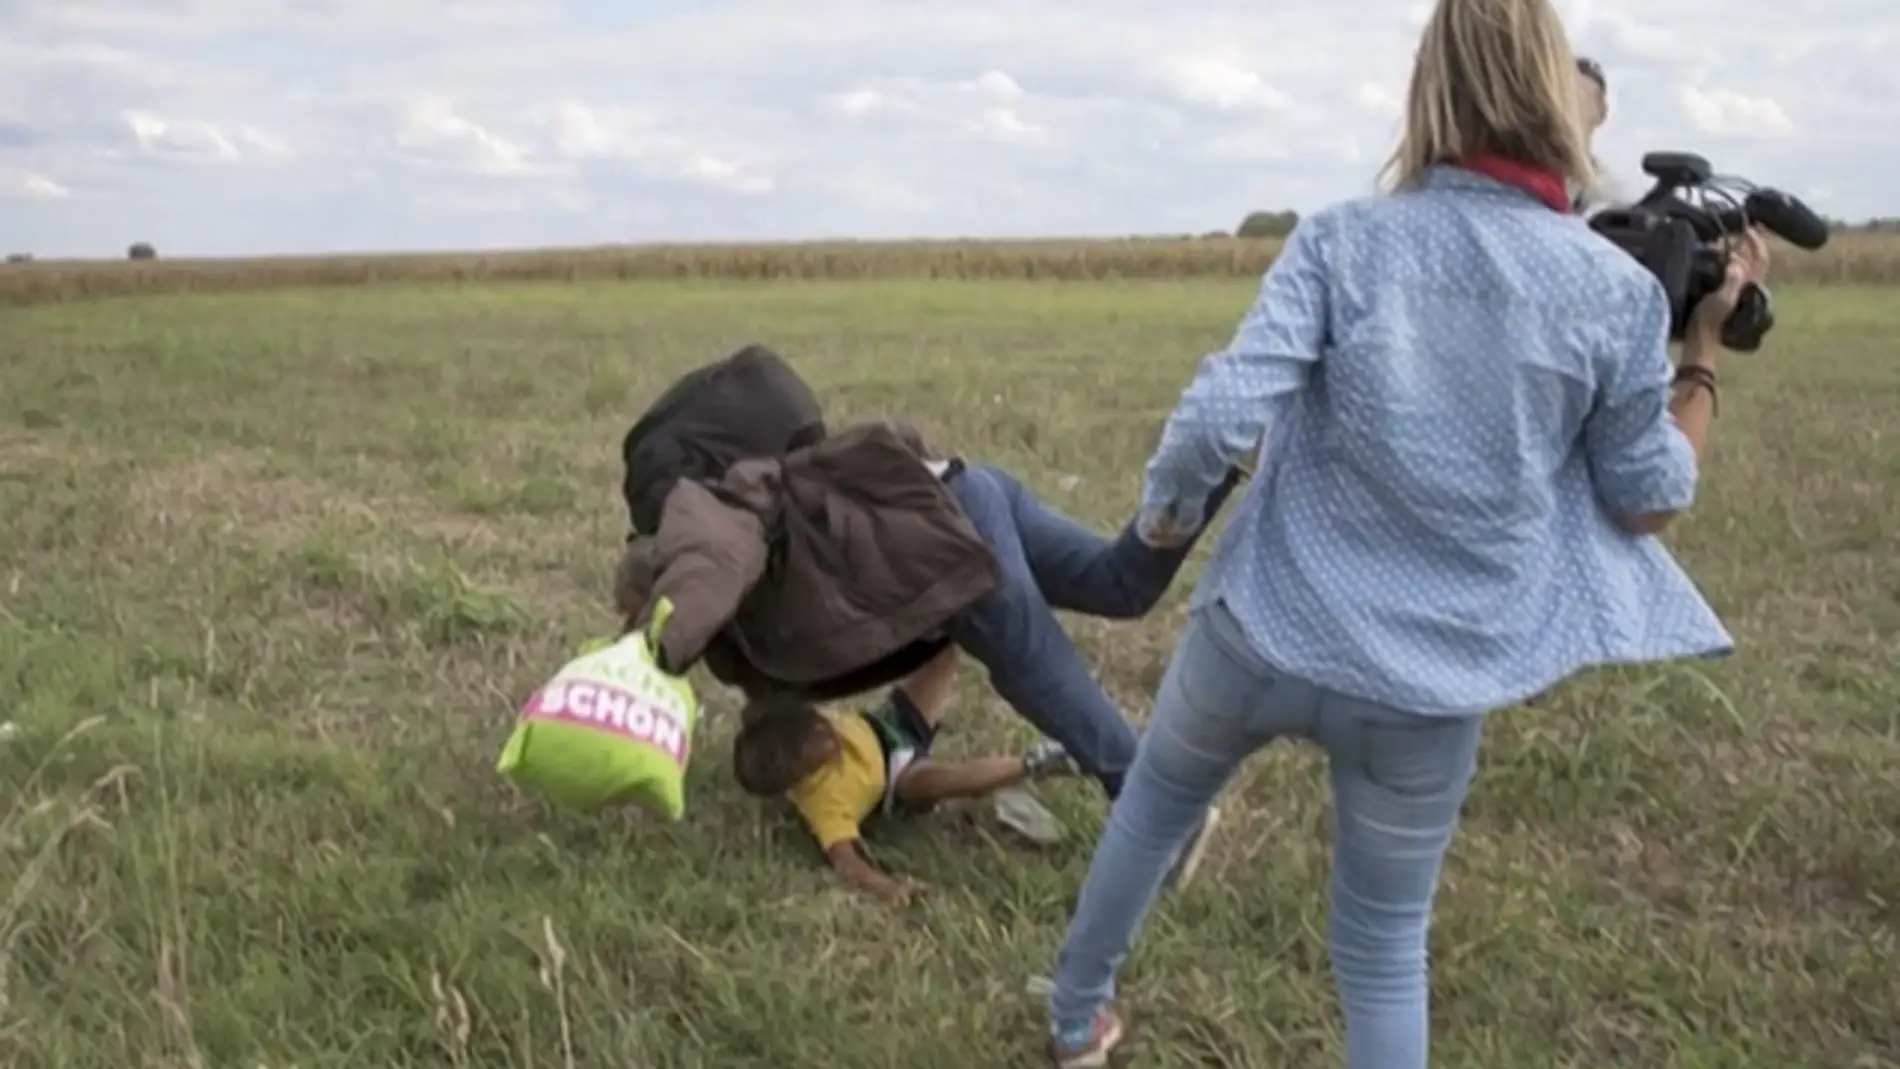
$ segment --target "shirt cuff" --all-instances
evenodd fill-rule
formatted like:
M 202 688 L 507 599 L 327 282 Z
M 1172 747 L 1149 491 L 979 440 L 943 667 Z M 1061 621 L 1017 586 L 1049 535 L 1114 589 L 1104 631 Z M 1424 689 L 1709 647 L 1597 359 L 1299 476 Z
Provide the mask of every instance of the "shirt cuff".
M 1692 446 L 1680 432 L 1672 432 L 1663 451 L 1664 459 L 1648 471 L 1616 488 L 1618 504 L 1625 513 L 1636 515 L 1666 512 L 1678 512 L 1691 508 L 1696 495 L 1698 479 L 1698 462 Z
M 1181 490 L 1169 482 L 1151 480 L 1144 488 L 1138 519 L 1138 529 L 1145 531 L 1196 531 L 1203 521 L 1204 502 Z

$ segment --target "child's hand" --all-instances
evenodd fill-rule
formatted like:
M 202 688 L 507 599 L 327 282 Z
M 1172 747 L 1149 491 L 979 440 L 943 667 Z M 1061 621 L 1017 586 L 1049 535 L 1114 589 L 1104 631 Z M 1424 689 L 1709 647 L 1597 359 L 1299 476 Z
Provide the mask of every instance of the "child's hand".
M 899 877 L 891 881 L 893 891 L 886 899 L 887 904 L 894 906 L 905 906 L 920 902 L 929 896 L 930 889 L 927 884 L 908 877 Z
M 852 886 L 875 897 L 889 906 L 900 907 L 922 899 L 929 890 L 924 884 L 906 877 L 890 875 L 869 863 L 862 854 L 856 841 L 838 844 L 827 850 L 828 857 L 836 871 Z
M 927 885 L 907 877 L 886 877 L 864 888 L 886 905 L 893 908 L 900 908 L 919 902 L 928 896 L 929 889 Z

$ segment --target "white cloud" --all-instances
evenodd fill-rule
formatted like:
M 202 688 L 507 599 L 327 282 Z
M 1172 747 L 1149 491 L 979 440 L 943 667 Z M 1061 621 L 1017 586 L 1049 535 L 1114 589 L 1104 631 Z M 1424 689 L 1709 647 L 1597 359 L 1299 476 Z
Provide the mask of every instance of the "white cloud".
M 751 0 L 630 6 L 587 0 L 0 0 L 0 196 L 36 198 L 30 211 L 4 213 L 10 242 L 43 254 L 113 254 L 136 239 L 182 254 L 673 239 L 1200 231 L 1233 225 L 1251 208 L 1308 208 L 1367 190 L 1393 139 L 1418 27 L 1429 7 L 1422 0 L 1288 1 L 1004 0 Z M 1787 187 L 1834 215 L 1900 214 L 1900 142 L 1884 133 L 1900 128 L 1900 19 L 1887 0 L 1829 0 L 1826 18 L 1776 17 L 1765 0 L 1561 0 L 1578 46 L 1608 68 L 1613 108 L 1596 147 L 1614 172 L 1632 175 L 1643 151 L 1676 148 L 1703 152 L 1722 170 Z
M 121 116 L 131 133 L 139 151 L 146 156 L 198 162 L 230 162 L 246 158 L 263 159 L 280 159 L 289 156 L 289 148 L 275 137 L 247 127 L 241 127 L 228 132 L 212 124 L 191 119 L 169 120 L 145 111 L 127 109 Z
M 51 0 L 45 3 L 20 3 L 10 15 L 23 29 L 79 34 L 123 34 L 170 41 L 206 40 L 235 32 L 285 30 L 304 34 L 323 33 L 354 37 L 371 26 L 382 33 L 438 32 L 442 30 L 508 31 L 558 25 L 563 5 L 539 0 L 455 0 L 451 2 L 391 4 L 378 0 L 135 0 Z
M 1727 90 L 1708 90 L 1686 85 L 1680 92 L 1681 104 L 1696 128 L 1705 133 L 1721 136 L 1760 137 L 1777 137 L 1791 133 L 1795 126 L 1780 104 L 1767 97 L 1750 96 Z
M 864 118 L 894 110 L 907 110 L 903 103 L 878 90 L 866 87 L 861 87 L 849 91 L 829 95 L 825 102 L 834 113 L 852 119 Z
M 1012 108 L 988 108 L 967 123 L 969 129 L 981 137 L 1001 142 L 1034 142 L 1042 140 L 1047 132 L 1041 127 L 1024 120 Z
M 1361 108 L 1370 114 L 1383 117 L 1392 117 L 1400 114 L 1403 100 L 1401 93 L 1377 82 L 1367 82 L 1359 85 L 1355 91 L 1355 99 Z
M 694 156 L 681 169 L 682 176 L 707 186 L 739 194 L 755 195 L 771 193 L 777 184 L 771 177 L 750 171 L 745 165 L 733 161 L 710 156 Z
M 441 97 L 425 97 L 412 102 L 402 110 L 392 139 L 396 147 L 413 160 L 449 171 L 489 176 L 524 175 L 534 171 L 525 148 L 458 113 L 452 101 Z
M 63 199 L 70 195 L 66 188 L 47 176 L 27 171 L 5 170 L 0 172 L 0 196 L 31 200 L 46 200 Z
M 562 155 L 572 159 L 610 158 L 628 150 L 629 144 L 625 134 L 611 128 L 591 109 L 577 100 L 566 99 L 555 104 L 548 122 L 554 147 Z
M 967 87 L 974 91 L 997 99 L 1010 100 L 1022 97 L 1024 93 L 1020 85 L 1008 74 L 995 70 L 990 70 L 983 73 L 969 83 Z
M 1175 98 L 1184 103 L 1221 112 L 1276 111 L 1289 107 L 1292 101 L 1285 93 L 1269 84 L 1258 72 L 1231 60 L 1208 56 L 1172 58 L 1159 64 L 1156 71 L 1159 81 Z
M 1595 23 L 1611 52 L 1623 59 L 1668 64 L 1687 54 L 1693 54 L 1693 49 L 1686 48 L 1681 38 L 1671 29 L 1641 20 L 1632 14 L 1618 11 L 1606 13 Z

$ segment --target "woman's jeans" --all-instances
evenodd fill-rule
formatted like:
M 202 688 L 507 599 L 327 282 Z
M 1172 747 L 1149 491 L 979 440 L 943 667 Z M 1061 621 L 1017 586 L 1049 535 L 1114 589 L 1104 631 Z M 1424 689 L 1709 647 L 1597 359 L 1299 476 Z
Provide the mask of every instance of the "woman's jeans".
M 1115 802 L 1058 958 L 1050 1012 L 1059 1043 L 1085 1041 L 1097 1012 L 1113 997 L 1115 975 L 1183 842 L 1243 759 L 1281 736 L 1310 739 L 1328 754 L 1335 809 L 1330 925 L 1331 957 L 1347 1024 L 1348 1069 L 1423 1069 L 1428 1063 L 1427 934 L 1436 884 L 1475 766 L 1483 717 L 1427 717 L 1353 699 L 1280 673 L 1261 659 L 1224 603 L 1197 612 L 1174 654 L 1122 794 Z

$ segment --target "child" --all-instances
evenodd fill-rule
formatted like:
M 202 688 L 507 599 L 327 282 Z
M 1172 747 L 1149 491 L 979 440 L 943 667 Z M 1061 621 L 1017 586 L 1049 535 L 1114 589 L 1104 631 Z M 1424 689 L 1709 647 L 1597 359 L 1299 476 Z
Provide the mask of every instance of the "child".
M 809 704 L 782 699 L 765 699 L 776 708 L 749 708 L 734 744 L 735 773 L 743 789 L 759 797 L 787 796 L 834 868 L 849 885 L 895 906 L 915 899 L 925 888 L 912 880 L 890 876 L 872 864 L 860 850 L 861 827 L 872 815 L 922 811 L 943 800 L 979 798 L 1031 778 L 1079 771 L 1060 745 L 1046 739 L 1023 756 L 948 762 L 934 759 L 930 751 L 943 707 L 950 697 L 957 664 L 957 651 L 950 647 L 892 690 L 877 710 L 824 712 Z

